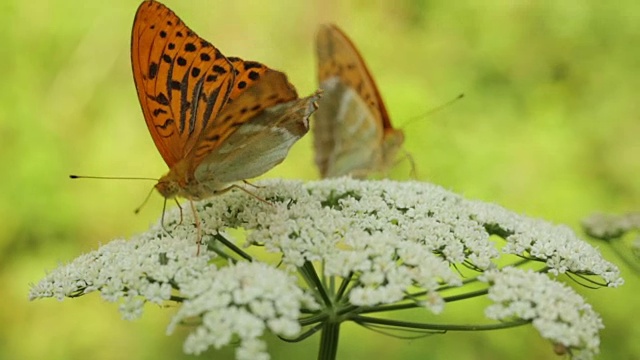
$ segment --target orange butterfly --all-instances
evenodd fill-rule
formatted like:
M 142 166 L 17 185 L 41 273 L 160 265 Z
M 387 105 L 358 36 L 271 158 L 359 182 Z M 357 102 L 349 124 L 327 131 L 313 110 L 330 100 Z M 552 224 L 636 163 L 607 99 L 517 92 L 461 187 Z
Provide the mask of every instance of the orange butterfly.
M 316 40 L 316 48 L 318 60 L 318 77 L 320 88 L 324 91 L 313 125 L 315 154 L 315 161 L 323 178 L 350 175 L 364 178 L 368 173 L 387 170 L 394 161 L 397 153 L 404 141 L 403 131 L 392 128 L 388 114 L 376 85 L 360 54 L 348 37 L 335 25 L 327 24 L 320 27 Z
M 195 200 L 221 193 L 237 186 L 232 183 L 261 175 L 284 160 L 291 146 L 309 130 L 308 117 L 315 111 L 319 93 L 300 99 L 284 74 L 270 69 L 261 63 L 223 56 L 218 49 L 189 29 L 175 13 L 157 1 L 147 0 L 140 5 L 135 16 L 132 33 L 131 56 L 135 85 L 146 123 L 157 148 L 171 170 L 158 181 L 155 187 L 166 198 L 182 197 Z

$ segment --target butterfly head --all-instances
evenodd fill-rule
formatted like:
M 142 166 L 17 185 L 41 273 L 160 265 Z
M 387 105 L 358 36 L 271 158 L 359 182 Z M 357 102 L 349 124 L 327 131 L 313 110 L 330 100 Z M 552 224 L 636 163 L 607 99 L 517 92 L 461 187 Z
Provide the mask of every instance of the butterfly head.
M 181 187 L 177 179 L 173 179 L 172 173 L 168 173 L 159 179 L 159 180 L 155 186 L 156 190 L 164 197 L 168 199 L 172 199 L 179 195 Z

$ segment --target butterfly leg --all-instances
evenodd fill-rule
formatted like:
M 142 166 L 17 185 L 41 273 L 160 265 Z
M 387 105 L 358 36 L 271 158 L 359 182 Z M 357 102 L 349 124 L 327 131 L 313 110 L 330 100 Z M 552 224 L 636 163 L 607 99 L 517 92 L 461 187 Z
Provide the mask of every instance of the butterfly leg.
M 401 150 L 404 152 L 405 157 L 410 163 L 411 171 L 410 169 L 410 174 L 411 178 L 415 180 L 418 178 L 417 169 L 417 168 L 414 157 L 409 152 L 404 149 Z
M 270 206 L 274 206 L 272 204 L 266 200 L 259 197 L 243 187 L 236 184 L 233 184 L 229 186 L 220 190 L 216 191 L 216 194 L 221 194 L 226 192 L 235 188 L 240 190 L 246 193 L 257 200 L 266 204 Z M 261 188 L 259 186 L 251 185 L 257 188 Z
M 166 203 L 167 199 L 165 199 L 163 204 L 163 208 L 161 217 L 161 221 L 160 223 L 163 230 L 171 237 L 173 237 L 171 233 L 165 226 L 165 219 L 166 207 Z M 182 214 L 182 210 L 180 207 L 181 211 L 181 216 Z M 178 205 L 179 207 L 179 204 Z
M 165 224 L 166 203 L 166 202 L 166 197 L 163 203 L 163 206 L 161 218 L 161 226 L 164 231 L 171 236 L 171 233 L 166 229 Z
M 264 186 L 259 186 L 252 183 L 246 180 L 242 180 L 245 184 L 257 189 L 262 188 L 264 188 Z
M 416 180 L 417 178 L 417 167 L 414 159 L 412 155 L 407 151 L 403 148 L 402 147 L 403 156 L 394 163 L 394 167 L 398 165 L 401 162 L 405 160 L 405 159 L 409 161 L 411 170 L 410 171 L 410 175 L 411 179 Z
M 178 198 L 174 198 L 174 200 L 179 209 L 180 213 L 180 221 L 178 225 L 181 225 L 183 221 L 183 210 L 180 204 L 177 199 Z M 165 199 L 165 203 L 166 205 L 166 201 Z
M 190 204 L 194 219 L 197 230 L 197 254 L 195 255 L 199 255 L 201 242 L 202 242 L 202 229 L 200 221 L 199 216 L 195 207 L 194 202 L 190 200 Z

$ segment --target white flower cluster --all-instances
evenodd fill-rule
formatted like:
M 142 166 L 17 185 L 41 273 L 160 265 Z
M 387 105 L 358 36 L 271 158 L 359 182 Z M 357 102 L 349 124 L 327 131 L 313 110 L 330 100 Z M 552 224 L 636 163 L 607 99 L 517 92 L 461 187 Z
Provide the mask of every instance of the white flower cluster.
M 480 279 L 491 284 L 488 296 L 495 303 L 487 308 L 485 312 L 486 316 L 493 319 L 504 321 L 511 321 L 516 319 L 531 320 L 533 325 L 543 337 L 572 350 L 573 359 L 591 359 L 599 352 L 599 330 L 604 328 L 600 317 L 582 297 L 569 287 L 561 283 L 552 280 L 544 274 L 513 268 L 504 268 L 499 271 L 493 270 L 485 272 Z
M 197 232 L 191 212 L 168 211 L 164 225 L 170 235 L 158 224 L 146 233 L 128 241 L 116 240 L 55 270 L 31 289 L 30 298 L 78 296 L 96 290 L 108 301 L 120 301 L 125 319 L 140 316 L 144 302 L 161 303 L 171 299 L 182 303 L 169 328 L 169 332 L 187 319 L 194 318 L 201 321 L 185 342 L 185 352 L 198 354 L 210 347 L 218 348 L 236 340 L 241 340 L 235 356 L 241 359 L 266 359 L 265 344 L 258 338 L 268 331 L 290 338 L 300 331 L 298 319 L 302 309 L 315 309 L 315 303 L 290 274 L 309 262 L 322 267 L 321 281 L 333 281 L 334 277 L 348 278 L 352 282 L 344 291 L 351 305 L 374 306 L 412 299 L 436 314 L 444 309 L 444 301 L 437 290 L 462 284 L 457 268 L 461 266 L 488 272 L 487 281 L 519 290 L 523 285 L 499 280 L 500 272 L 492 271 L 501 255 L 490 235 L 499 235 L 507 241 L 502 251 L 544 261 L 552 272 L 570 272 L 600 276 L 609 287 L 621 284 L 618 268 L 603 259 L 596 249 L 578 239 L 570 229 L 514 214 L 498 206 L 464 199 L 435 185 L 417 182 L 363 181 L 341 178 L 307 183 L 278 180 L 265 181 L 250 190 L 254 196 L 241 191 L 232 191 L 196 204 L 203 239 L 218 250 L 238 259 L 238 250 L 221 249 L 219 234 L 236 244 L 243 242 L 228 235 L 230 229 L 242 228 L 246 235 L 245 248 L 258 244 L 281 257 L 282 270 L 256 261 L 228 262 L 220 268 L 210 264 L 215 255 L 202 245 L 197 256 Z M 596 340 L 580 334 L 576 340 L 548 334 L 550 327 L 540 325 L 549 319 L 539 314 L 532 314 L 531 318 L 543 335 L 568 346 L 597 347 L 597 326 L 593 327 Z M 586 331 L 579 326 L 567 332 Z M 408 294 L 417 288 L 422 295 Z M 558 297 L 548 293 L 551 302 Z M 556 286 L 546 275 L 539 275 Z M 581 320 L 590 312 L 583 310 Z M 225 264 L 221 256 L 215 262 Z
M 557 225 L 538 219 L 533 219 L 512 213 L 499 206 L 479 202 L 475 202 L 472 206 L 475 218 L 489 228 L 499 228 L 495 233 L 503 237 L 507 242 L 502 251 L 507 254 L 513 254 L 540 261 L 544 261 L 550 273 L 555 274 L 570 272 L 578 274 L 600 276 L 609 287 L 616 287 L 622 285 L 623 281 L 618 268 L 613 264 L 603 259 L 599 251 L 588 243 L 582 240 L 568 227 L 564 225 Z
M 104 299 L 113 302 L 120 301 L 120 310 L 125 319 L 134 319 L 140 316 L 146 302 L 161 304 L 171 299 L 181 301 L 182 305 L 170 324 L 168 333 L 188 317 L 202 322 L 187 339 L 184 348 L 185 352 L 197 354 L 211 346 L 219 348 L 239 339 L 240 345 L 236 350 L 237 359 L 267 359 L 266 346 L 259 338 L 267 329 L 278 335 L 292 337 L 300 331 L 298 320 L 301 306 L 312 309 L 316 307 L 313 299 L 299 288 L 296 278 L 285 272 L 258 262 L 241 262 L 220 268 L 208 263 L 213 254 L 202 251 L 198 256 L 191 225 L 187 226 L 174 226 L 171 237 L 158 226 L 143 234 L 128 241 L 115 240 L 56 269 L 31 288 L 30 299 L 53 297 L 60 299 L 82 295 L 94 291 L 99 291 Z
M 184 349 L 186 353 L 199 354 L 212 346 L 217 349 L 227 345 L 236 337 L 242 340 L 236 351 L 236 359 L 267 359 L 266 346 L 259 338 L 268 329 L 275 334 L 292 338 L 300 332 L 301 327 L 298 321 L 301 305 L 309 309 L 318 307 L 311 297 L 306 295 L 297 285 L 296 278 L 267 264 L 256 262 L 239 262 L 219 269 L 210 269 L 210 276 L 197 275 L 191 280 L 186 280 L 188 287 L 183 287 L 181 293 L 186 299 L 172 320 L 168 330 L 169 335 L 183 321 L 195 318 L 201 318 L 201 323 L 186 339 Z
M 264 244 L 267 250 L 282 254 L 283 264 L 292 268 L 299 267 L 307 261 L 323 264 L 324 275 L 346 277 L 354 274 L 354 286 L 350 289 L 349 298 L 351 304 L 367 306 L 392 303 L 403 299 L 409 287 L 416 286 L 427 291 L 429 300 L 422 303 L 434 312 L 440 312 L 445 304 L 436 292 L 441 285 L 458 286 L 462 283 L 459 276 L 449 265 L 453 263 L 468 262 L 481 269 L 491 268 L 499 255 L 482 224 L 472 219 L 461 205 L 465 203 L 461 197 L 429 184 L 414 182 L 371 181 L 367 182 L 345 179 L 339 179 L 305 184 L 292 182 L 271 181 L 255 194 L 273 202 L 273 206 L 251 203 L 249 207 L 245 198 L 235 204 L 227 203 L 225 207 L 242 210 L 233 212 L 234 218 L 242 221 L 239 225 L 249 231 L 247 239 L 250 244 Z M 218 224 L 220 213 L 214 219 L 208 217 L 202 221 Z
M 273 206 L 247 200 L 246 196 L 226 197 L 223 207 L 234 221 L 234 225 L 243 227 L 249 231 L 247 239 L 249 244 L 263 244 L 267 250 L 281 254 L 283 263 L 291 267 L 299 267 L 306 261 L 323 263 L 325 276 L 341 276 L 356 275 L 356 284 L 350 292 L 350 301 L 357 305 L 374 305 L 398 301 L 404 296 L 409 286 L 417 286 L 430 293 L 442 286 L 458 286 L 461 278 L 449 265 L 466 264 L 481 270 L 491 269 L 500 253 L 489 239 L 490 234 L 501 234 L 507 242 L 502 251 L 510 254 L 525 255 L 545 262 L 552 273 L 570 272 L 600 276 L 609 287 L 622 284 L 617 267 L 604 259 L 596 249 L 580 239 L 568 227 L 554 225 L 547 222 L 518 215 L 496 205 L 466 200 L 437 186 L 420 182 L 362 181 L 343 178 L 306 183 L 279 180 L 263 182 L 264 188 L 256 190 L 256 195 L 272 201 Z M 222 213 L 216 211 L 205 219 L 209 228 L 218 229 Z M 431 311 L 440 312 L 442 303 L 430 295 Z M 221 200 L 217 198 L 203 206 L 209 206 Z
M 588 234 L 596 238 L 605 240 L 613 238 L 617 238 L 622 236 L 627 232 L 635 230 L 640 230 L 640 213 L 638 212 L 619 215 L 594 214 L 584 219 L 582 224 Z
M 183 226 L 176 227 L 173 238 L 157 226 L 146 233 L 127 241 L 120 239 L 101 246 L 98 250 L 80 256 L 70 263 L 56 269 L 31 288 L 30 299 L 46 297 L 54 297 L 61 300 L 65 297 L 74 297 L 98 290 L 106 301 L 115 302 L 122 299 L 126 300 L 121 306 L 124 317 L 131 319 L 138 317 L 142 308 L 141 297 L 147 301 L 160 304 L 170 299 L 172 292 L 172 281 L 182 278 L 188 278 L 194 274 L 199 274 L 209 267 L 210 253 L 196 257 L 197 248 L 196 243 L 188 239 L 187 228 Z

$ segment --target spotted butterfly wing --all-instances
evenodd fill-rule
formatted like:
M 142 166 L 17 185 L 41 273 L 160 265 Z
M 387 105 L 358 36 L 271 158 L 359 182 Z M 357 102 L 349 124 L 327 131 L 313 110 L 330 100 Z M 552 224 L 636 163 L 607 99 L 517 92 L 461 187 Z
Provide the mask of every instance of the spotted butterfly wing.
M 316 101 L 320 98 L 319 93 L 307 98 L 298 99 L 295 91 L 288 82 L 285 75 L 280 72 L 270 70 L 264 74 L 262 79 L 223 109 L 219 116 L 232 126 L 236 124 L 242 124 L 226 138 L 223 144 L 208 152 L 195 170 L 195 177 L 200 183 L 219 184 L 255 177 L 265 172 L 282 161 L 289 148 L 309 130 L 308 118 L 317 107 Z M 292 99 L 282 102 L 283 97 Z
M 318 62 L 318 80 L 321 88 L 324 92 L 323 97 L 319 102 L 319 108 L 315 115 L 313 127 L 314 137 L 315 161 L 322 177 L 333 177 L 347 175 L 363 177 L 372 172 L 385 171 L 393 162 L 404 140 L 403 132 L 392 127 L 388 114 L 376 85 L 360 54 L 346 35 L 335 25 L 327 24 L 320 26 L 316 39 L 316 47 Z
M 192 199 L 200 199 L 228 189 L 229 183 L 260 175 L 283 160 L 291 147 L 308 130 L 308 118 L 314 110 L 318 94 L 300 100 L 283 73 L 268 69 L 265 65 L 236 58 L 227 58 L 217 49 L 190 29 L 169 9 L 158 1 L 146 0 L 140 6 L 136 14 L 132 34 L 132 64 L 136 88 L 147 126 L 158 149 L 171 171 L 161 178 L 155 188 L 166 198 L 180 196 Z
M 147 126 L 158 149 L 170 169 L 191 150 L 202 131 L 226 103 L 231 92 L 235 77 L 232 64 L 212 45 L 199 37 L 191 30 L 169 9 L 157 1 L 144 1 L 137 11 L 133 26 L 131 51 L 134 79 L 139 99 Z

